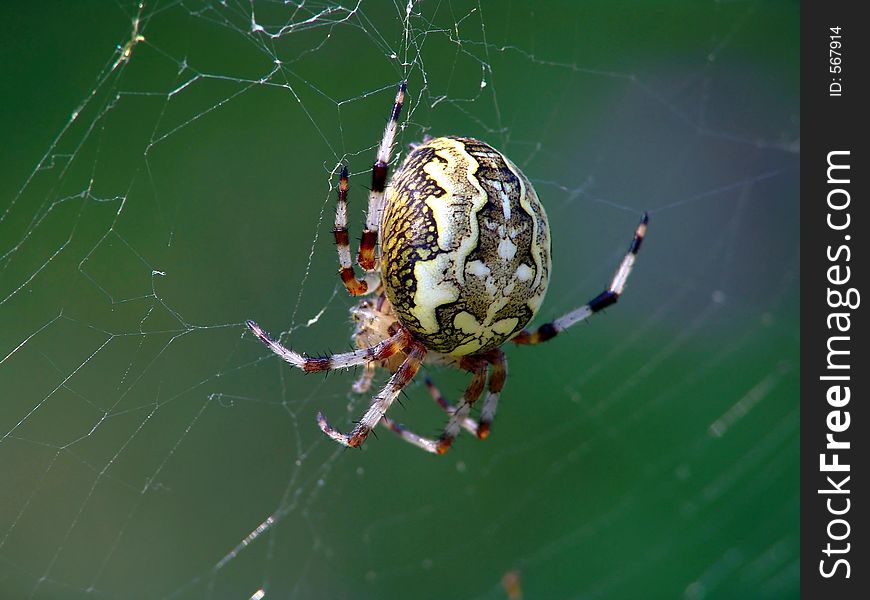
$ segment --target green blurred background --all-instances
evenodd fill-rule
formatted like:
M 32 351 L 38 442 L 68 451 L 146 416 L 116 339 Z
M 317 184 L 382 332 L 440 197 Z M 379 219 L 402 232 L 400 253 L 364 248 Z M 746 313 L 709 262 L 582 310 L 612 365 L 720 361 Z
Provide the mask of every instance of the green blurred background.
M 524 598 L 789 598 L 798 596 L 799 104 L 798 2 L 368 2 L 146 2 L 129 61 L 118 61 L 139 11 L 136 2 L 4 2 L 0 8 L 0 132 L 0 598 L 250 598 L 262 588 L 266 598 L 506 598 L 504 574 L 518 573 Z M 358 452 L 344 451 L 320 434 L 313 417 L 321 409 L 343 430 L 364 410 L 368 399 L 350 394 L 351 373 L 304 377 L 270 355 L 242 327 L 249 317 L 304 351 L 342 350 L 350 343 L 349 299 L 338 282 L 331 230 L 336 166 L 351 166 L 351 233 L 360 233 L 369 168 L 398 80 L 409 78 L 409 100 L 398 150 L 428 134 L 475 135 L 504 150 L 530 176 L 549 212 L 554 242 L 554 276 L 540 319 L 554 318 L 599 293 L 623 254 L 641 210 L 651 211 L 650 233 L 623 302 L 544 347 L 508 348 L 510 375 L 491 437 L 484 444 L 465 436 L 446 457 L 434 458 L 383 432 Z M 421 433 L 434 434 L 445 421 L 418 382 L 390 414 Z M 466 383 L 459 372 L 429 370 L 445 394 L 455 400 Z

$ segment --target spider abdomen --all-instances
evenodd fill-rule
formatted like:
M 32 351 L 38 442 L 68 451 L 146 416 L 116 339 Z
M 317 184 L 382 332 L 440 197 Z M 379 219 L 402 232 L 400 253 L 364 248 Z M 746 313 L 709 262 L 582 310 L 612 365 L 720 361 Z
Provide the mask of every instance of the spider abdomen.
M 509 159 L 486 143 L 471 138 L 443 137 L 431 140 L 412 151 L 394 175 L 388 187 L 381 225 L 381 270 L 385 291 L 403 325 L 431 350 L 456 357 L 494 349 L 522 330 L 540 307 L 547 288 L 551 267 L 549 227 L 545 211 L 529 181 Z

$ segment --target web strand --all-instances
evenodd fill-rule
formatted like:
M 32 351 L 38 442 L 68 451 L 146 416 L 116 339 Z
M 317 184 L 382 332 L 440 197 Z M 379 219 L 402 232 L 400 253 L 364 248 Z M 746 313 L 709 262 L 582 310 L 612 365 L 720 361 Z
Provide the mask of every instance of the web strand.
M 795 589 L 797 497 L 788 494 L 800 424 L 795 399 L 799 265 L 796 207 L 800 133 L 792 34 L 778 24 L 777 54 L 747 62 L 763 24 L 792 23 L 788 8 L 756 2 L 698 5 L 699 20 L 664 48 L 654 32 L 690 17 L 675 3 L 657 17 L 510 3 L 200 1 L 159 3 L 133 1 L 108 4 L 92 16 L 52 9 L 34 21 L 57 42 L 8 41 L 28 61 L 26 78 L 10 64 L 10 157 L 0 218 L 0 479 L 12 482 L 0 495 L 0 579 L 22 598 L 319 598 L 345 595 L 391 598 L 418 585 L 454 597 L 503 598 L 501 575 L 514 573 L 530 598 L 539 580 L 595 597 L 625 597 L 665 572 L 674 596 L 735 595 L 752 588 L 783 596 Z M 412 142 L 443 134 L 472 135 L 496 145 L 529 175 L 549 213 L 554 243 L 553 284 L 533 326 L 570 312 L 612 280 L 623 295 L 604 315 L 566 330 L 545 348 L 506 347 L 512 373 L 500 395 L 496 427 L 484 444 L 471 435 L 488 401 L 456 419 L 456 446 L 442 463 L 374 430 L 363 452 L 345 452 L 323 436 L 314 418 L 321 410 L 341 432 L 368 406 L 370 395 L 350 392 L 363 371 L 306 375 L 273 357 L 246 329 L 244 319 L 255 315 L 293 365 L 333 350 L 354 366 L 348 298 L 336 274 L 331 228 L 343 166 L 349 171 L 345 220 L 358 234 L 366 220 L 367 177 L 377 156 L 394 171 Z M 426 364 L 391 409 L 390 418 L 427 436 L 442 430 L 467 382 Z M 645 209 L 654 225 L 629 282 L 612 278 L 630 232 Z M 693 550 L 768 502 L 778 516 L 701 557 Z M 614 568 L 605 539 L 624 540 L 625 568 Z M 400 121 L 386 121 L 401 81 L 408 81 Z M 432 522 L 458 532 L 433 542 Z M 467 556 L 481 557 L 478 571 L 467 575 Z M 378 147 L 384 127 L 391 128 L 390 148 Z M 380 371 L 371 389 L 382 387 L 389 375 Z

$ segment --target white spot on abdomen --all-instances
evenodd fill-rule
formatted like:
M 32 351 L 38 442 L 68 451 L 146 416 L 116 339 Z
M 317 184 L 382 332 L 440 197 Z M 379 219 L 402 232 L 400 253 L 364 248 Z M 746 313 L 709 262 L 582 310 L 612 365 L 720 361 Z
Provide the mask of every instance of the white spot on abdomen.
M 491 271 L 488 266 L 479 260 L 474 261 L 470 262 L 466 265 L 466 273 L 482 278 L 488 277 L 491 273 Z
M 504 239 L 499 243 L 498 250 L 499 256 L 504 260 L 508 261 L 512 260 L 515 255 L 517 251 L 517 246 L 509 239 Z
M 531 267 L 523 263 L 517 269 L 515 273 L 516 276 L 519 281 L 530 281 L 534 276 L 534 269 Z

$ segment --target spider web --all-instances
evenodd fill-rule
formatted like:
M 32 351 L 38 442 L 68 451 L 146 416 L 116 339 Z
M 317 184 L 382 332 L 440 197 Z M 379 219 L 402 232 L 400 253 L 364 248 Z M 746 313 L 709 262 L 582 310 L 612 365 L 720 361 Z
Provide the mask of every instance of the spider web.
M 784 597 L 798 594 L 798 203 L 799 125 L 797 4 L 753 2 L 642 4 L 580 3 L 184 1 L 24 5 L 3 10 L 3 168 L 0 215 L 0 598 L 467 598 Z M 297 348 L 314 352 L 345 349 L 351 327 L 330 234 L 338 166 L 351 166 L 351 228 L 359 234 L 370 166 L 398 80 L 410 81 L 398 150 L 430 133 L 478 136 L 505 151 L 531 178 L 549 212 L 554 242 L 554 278 L 539 319 L 555 318 L 599 293 L 623 254 L 641 210 L 650 210 L 650 234 L 621 304 L 540 348 L 507 348 L 511 371 L 492 435 L 484 444 L 465 437 L 442 459 L 426 455 L 386 433 L 349 453 L 322 436 L 313 419 L 319 409 L 344 430 L 368 400 L 350 393 L 351 373 L 305 377 L 280 362 L 244 331 L 244 319 L 253 318 Z M 445 421 L 418 382 L 390 414 L 422 434 L 434 434 Z M 432 370 L 430 374 L 449 399 L 459 396 L 466 379 L 459 373 Z

